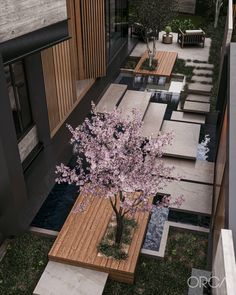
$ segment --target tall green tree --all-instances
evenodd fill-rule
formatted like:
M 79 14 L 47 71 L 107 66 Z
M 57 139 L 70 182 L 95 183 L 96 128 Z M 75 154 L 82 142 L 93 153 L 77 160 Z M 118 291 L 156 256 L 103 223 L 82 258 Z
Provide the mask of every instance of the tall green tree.
M 141 25 L 143 34 L 143 38 L 144 38 L 147 44 L 147 48 L 149 56 L 149 64 L 151 67 L 153 58 L 156 52 L 156 42 L 159 36 L 159 32 L 164 29 L 177 14 L 178 12 L 178 0 L 131 0 L 130 4 L 132 11 L 132 21 L 133 25 L 137 24 Z M 152 46 L 150 46 L 150 41 L 152 41 Z

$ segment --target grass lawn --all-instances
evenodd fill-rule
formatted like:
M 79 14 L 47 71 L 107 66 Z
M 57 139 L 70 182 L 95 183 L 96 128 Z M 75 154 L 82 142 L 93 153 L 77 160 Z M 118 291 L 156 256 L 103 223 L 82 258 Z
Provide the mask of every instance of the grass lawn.
M 3 259 L 0 263 L 0 294 L 3 295 L 32 295 L 34 289 L 46 265 L 48 260 L 47 255 L 54 241 L 54 238 L 48 238 L 35 235 L 27 233 L 11 241 L 8 247 L 7 252 Z
M 195 233 L 188 231 L 181 231 L 170 227 L 170 230 L 165 258 L 162 260 L 158 260 L 141 256 L 138 264 L 136 276 L 136 281 L 134 285 L 130 285 L 119 283 L 109 280 L 105 288 L 104 295 L 137 295 L 141 294 L 148 295 L 185 295 L 188 291 L 187 280 L 190 276 L 192 267 L 204 269 L 206 266 L 206 257 L 208 240 L 206 234 L 199 233 Z

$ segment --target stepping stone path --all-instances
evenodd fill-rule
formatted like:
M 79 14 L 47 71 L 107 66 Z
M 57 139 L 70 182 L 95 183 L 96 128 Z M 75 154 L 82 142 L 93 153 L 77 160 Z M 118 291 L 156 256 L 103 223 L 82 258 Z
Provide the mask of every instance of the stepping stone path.
M 171 120 L 175 121 L 186 122 L 192 123 L 205 124 L 205 119 L 206 119 L 205 115 L 198 114 L 186 113 L 179 111 L 173 111 L 172 113 Z
M 118 108 L 121 112 L 121 116 L 124 118 L 132 114 L 133 109 L 135 109 L 139 111 L 143 119 L 147 110 L 152 93 L 150 92 L 128 90 L 125 94 L 120 103 L 118 107 Z
M 183 108 L 183 111 L 188 112 L 195 113 L 199 113 L 203 114 L 211 112 L 210 111 L 210 105 L 209 103 L 193 102 L 189 101 L 185 101 Z
M 108 276 L 108 274 L 106 273 L 88 269 L 60 263 L 49 261 L 35 289 L 33 293 L 35 295 L 92 295 L 102 295 Z
M 198 94 L 209 95 L 211 94 L 212 86 L 213 85 L 204 84 L 197 82 L 195 83 L 190 83 L 188 84 L 188 88 L 190 93 Z
M 204 76 L 205 75 L 211 75 L 212 76 L 213 75 L 213 71 L 211 70 L 197 69 L 196 68 L 193 70 L 193 74 L 196 75 Z
M 197 155 L 197 151 L 199 140 L 200 131 L 201 125 L 199 124 L 194 124 L 182 122 L 171 121 L 165 120 L 162 125 L 162 127 L 161 131 L 164 133 L 169 132 L 173 132 L 174 136 L 174 138 L 172 144 L 173 145 L 169 145 L 164 148 L 164 155 L 169 156 L 180 158 L 184 158 L 189 159 L 196 160 Z
M 201 95 L 189 94 L 186 99 L 186 101 L 199 102 L 206 103 L 210 103 L 210 97 Z
M 200 68 L 205 69 L 213 69 L 214 67 L 214 65 L 213 64 L 205 63 L 197 63 L 192 61 L 190 62 L 186 62 L 186 66 L 193 67 L 197 68 L 198 69 L 202 69 Z
M 124 94 L 127 89 L 127 85 L 119 84 L 111 84 L 101 99 L 96 107 L 96 111 L 99 112 L 103 113 L 104 112 L 111 112 L 115 107 L 118 103 L 121 98 Z
M 165 165 L 171 167 L 175 166 L 175 168 L 173 172 L 173 173 L 176 177 L 180 176 L 181 180 L 184 180 L 206 184 L 213 184 L 214 176 L 214 164 L 213 162 L 203 161 L 202 160 L 190 161 L 189 160 L 166 157 L 163 157 L 162 160 L 163 160 Z
M 199 76 L 194 75 L 192 78 L 192 81 L 198 82 L 203 83 L 201 82 L 205 83 L 203 82 L 207 83 L 212 84 L 213 80 L 211 77 Z
M 179 211 L 200 213 L 206 215 L 211 215 L 212 210 L 212 206 L 213 186 L 211 185 L 201 184 L 197 183 L 181 181 L 177 182 L 173 182 L 168 184 L 164 189 L 160 191 L 161 194 L 166 195 L 170 195 L 174 200 L 179 196 L 184 195 L 184 201 L 179 208 L 176 204 L 171 205 L 169 209 L 176 209 Z
M 144 118 L 143 128 L 142 131 L 142 135 L 145 137 L 150 137 L 156 138 L 158 135 L 163 121 L 167 106 L 167 104 L 154 103 L 150 103 L 148 107 L 147 111 Z

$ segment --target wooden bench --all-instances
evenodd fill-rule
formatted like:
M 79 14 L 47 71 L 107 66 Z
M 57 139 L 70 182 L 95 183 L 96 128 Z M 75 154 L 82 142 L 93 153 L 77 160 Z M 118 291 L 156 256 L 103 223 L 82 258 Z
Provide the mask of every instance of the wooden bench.
M 200 29 L 198 30 L 186 30 L 184 33 L 180 28 L 178 32 L 178 37 L 177 41 L 180 45 L 182 48 L 186 45 L 188 45 L 201 44 L 204 49 L 205 43 L 205 35 L 206 35 L 204 31 Z

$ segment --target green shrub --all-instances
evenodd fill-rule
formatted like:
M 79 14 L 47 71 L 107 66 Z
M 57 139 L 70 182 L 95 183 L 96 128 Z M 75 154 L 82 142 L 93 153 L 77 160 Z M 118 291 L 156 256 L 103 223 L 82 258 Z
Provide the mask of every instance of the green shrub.
M 174 19 L 169 25 L 172 29 L 173 32 L 178 32 L 178 29 L 181 29 L 183 31 L 188 30 L 195 29 L 195 27 L 191 19 Z
M 170 34 L 172 30 L 173 29 L 169 26 L 166 26 L 165 29 L 166 34 Z
M 149 58 L 147 58 L 143 63 L 140 68 L 142 70 L 155 71 L 157 67 L 158 63 L 159 62 L 155 59 L 152 60 L 152 64 L 150 68 L 149 63 Z

